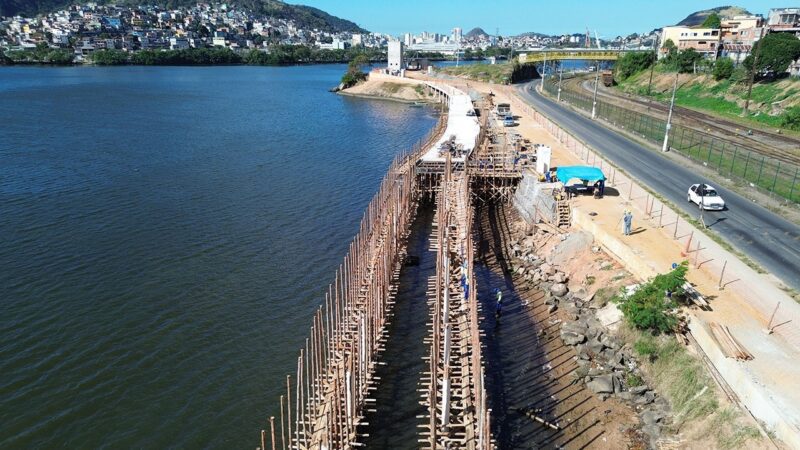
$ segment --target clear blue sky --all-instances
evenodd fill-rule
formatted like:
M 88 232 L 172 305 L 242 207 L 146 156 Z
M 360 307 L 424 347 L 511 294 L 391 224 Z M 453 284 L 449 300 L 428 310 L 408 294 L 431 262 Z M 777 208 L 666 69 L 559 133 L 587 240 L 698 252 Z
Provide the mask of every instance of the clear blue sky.
M 770 8 L 790 6 L 797 1 L 763 0 L 744 0 L 736 2 L 732 0 L 593 0 L 515 0 L 511 1 L 484 0 L 287 0 L 288 3 L 304 4 L 318 8 L 336 16 L 353 21 L 371 31 L 400 35 L 405 32 L 418 33 L 424 31 L 445 33 L 457 26 L 463 28 L 465 33 L 475 27 L 480 27 L 492 35 L 499 26 L 500 35 L 513 35 L 531 31 L 549 34 L 560 34 L 585 32 L 586 27 L 606 38 L 646 31 L 677 23 L 692 12 L 724 5 L 726 1 L 745 8 L 754 13 L 766 15 Z

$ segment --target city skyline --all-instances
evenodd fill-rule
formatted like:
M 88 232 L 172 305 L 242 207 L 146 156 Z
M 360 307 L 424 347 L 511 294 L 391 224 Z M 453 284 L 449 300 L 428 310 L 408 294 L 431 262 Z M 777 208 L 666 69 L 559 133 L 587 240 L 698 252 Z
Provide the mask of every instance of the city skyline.
M 458 14 L 447 14 L 456 6 L 440 2 L 427 2 L 412 0 L 402 3 L 377 3 L 364 0 L 341 2 L 331 0 L 292 0 L 292 3 L 304 4 L 321 9 L 333 15 L 350 20 L 371 31 L 396 35 L 407 33 L 418 34 L 425 31 L 446 34 L 456 27 L 462 28 L 465 34 L 477 26 L 494 35 L 498 29 L 501 36 L 533 32 L 555 35 L 582 33 L 587 28 L 605 38 L 645 32 L 677 23 L 693 12 L 722 6 L 720 1 L 704 0 L 697 1 L 681 0 L 656 4 L 631 0 L 616 2 L 617 7 L 612 9 L 605 3 L 574 0 L 544 5 L 530 4 L 515 4 L 506 8 L 480 1 L 466 0 L 458 3 Z M 731 6 L 740 6 L 755 14 L 766 14 L 770 8 L 778 7 L 773 0 L 749 0 L 738 2 Z M 548 14 L 538 14 L 541 10 Z

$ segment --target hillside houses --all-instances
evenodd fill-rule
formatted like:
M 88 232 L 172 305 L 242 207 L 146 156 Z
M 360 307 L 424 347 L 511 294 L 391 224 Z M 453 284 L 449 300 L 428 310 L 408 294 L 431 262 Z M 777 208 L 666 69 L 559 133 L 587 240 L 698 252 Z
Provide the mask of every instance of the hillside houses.
M 18 17 L 0 18 L 0 48 L 7 50 L 22 50 L 44 45 L 52 48 L 72 49 L 79 60 L 99 49 L 113 49 L 131 52 L 142 50 L 173 50 L 208 47 L 226 47 L 234 50 L 265 49 L 271 44 L 324 46 L 330 48 L 335 41 L 335 48 L 346 48 L 356 43 L 368 47 L 385 45 L 386 37 L 379 34 L 332 33 L 315 29 L 303 29 L 292 21 L 259 15 L 245 10 L 235 9 L 224 4 L 200 4 L 186 9 L 166 10 L 156 6 L 128 7 L 88 3 L 34 18 Z

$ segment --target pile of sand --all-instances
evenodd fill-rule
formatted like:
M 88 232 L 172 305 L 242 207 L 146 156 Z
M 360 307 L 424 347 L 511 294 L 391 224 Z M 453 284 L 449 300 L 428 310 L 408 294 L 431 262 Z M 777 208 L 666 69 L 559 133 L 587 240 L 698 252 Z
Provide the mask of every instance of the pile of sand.
M 420 102 L 427 101 L 428 99 L 422 86 L 418 84 L 400 83 L 396 83 L 380 80 L 368 80 L 357 85 L 341 91 L 342 94 L 362 97 L 379 98 L 408 102 Z

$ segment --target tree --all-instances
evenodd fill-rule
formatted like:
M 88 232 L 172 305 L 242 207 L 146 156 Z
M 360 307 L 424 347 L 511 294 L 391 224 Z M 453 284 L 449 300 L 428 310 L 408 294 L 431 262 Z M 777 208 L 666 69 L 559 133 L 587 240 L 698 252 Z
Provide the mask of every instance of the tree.
M 793 60 L 800 58 L 800 39 L 789 33 L 771 33 L 761 39 L 757 46 L 760 46 L 758 62 L 756 69 L 759 72 L 773 72 L 777 74 L 785 72 Z M 752 60 L 750 60 L 748 69 L 752 68 Z M 747 60 L 742 63 L 747 63 Z
M 664 49 L 666 49 L 669 54 L 673 54 L 673 53 L 677 52 L 677 47 L 674 42 L 670 39 L 667 39 L 662 47 Z
M 348 70 L 343 76 L 341 80 L 344 89 L 351 87 L 366 79 L 367 78 L 367 74 L 361 71 L 361 67 L 369 63 L 369 58 L 367 54 L 363 53 L 359 53 L 354 55 L 348 65 Z
M 781 122 L 781 126 L 788 129 L 796 130 L 800 130 L 800 106 L 795 106 L 788 109 L 783 115 Z
M 734 71 L 734 65 L 732 59 L 725 57 L 723 57 L 716 60 L 713 70 L 713 76 L 715 80 L 720 81 L 718 80 L 728 79 L 731 77 Z
M 119 50 L 107 50 L 98 50 L 92 53 L 91 58 L 93 63 L 99 65 L 125 65 L 128 61 L 128 54 Z
M 744 63 L 742 63 L 732 71 L 732 73 L 729 79 L 732 83 L 739 84 L 746 84 L 749 80 L 749 69 L 745 68 Z
M 684 73 L 689 73 L 693 72 L 696 63 L 702 59 L 702 55 L 691 48 L 678 52 L 677 59 L 677 68 L 679 72 Z
M 721 26 L 721 18 L 717 13 L 713 12 L 708 15 L 702 24 L 700 28 L 708 28 L 719 29 Z
M 635 74 L 650 67 L 656 61 L 655 52 L 631 52 L 623 55 L 615 64 L 615 73 L 618 79 L 622 81 Z

